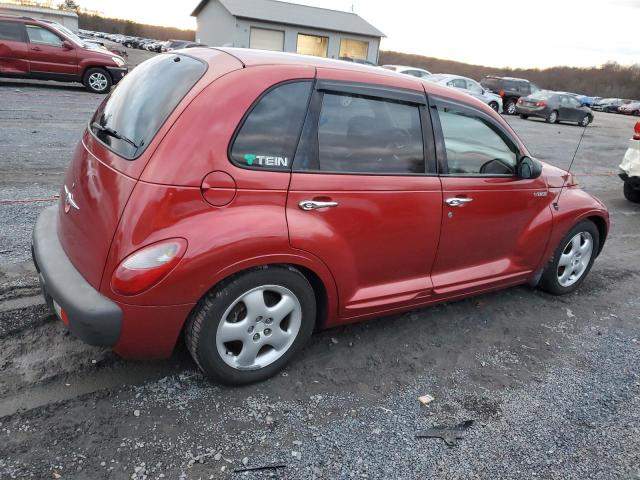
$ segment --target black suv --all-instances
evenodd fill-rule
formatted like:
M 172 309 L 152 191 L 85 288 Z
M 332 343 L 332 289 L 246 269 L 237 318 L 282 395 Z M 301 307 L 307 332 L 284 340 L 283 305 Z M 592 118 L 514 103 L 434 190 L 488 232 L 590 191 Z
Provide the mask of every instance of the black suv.
M 509 77 L 486 76 L 481 80 L 480 84 L 486 89 L 501 96 L 503 100 L 503 111 L 508 114 L 512 115 L 516 114 L 516 103 L 520 97 L 524 97 L 541 90 L 538 86 L 525 79 Z

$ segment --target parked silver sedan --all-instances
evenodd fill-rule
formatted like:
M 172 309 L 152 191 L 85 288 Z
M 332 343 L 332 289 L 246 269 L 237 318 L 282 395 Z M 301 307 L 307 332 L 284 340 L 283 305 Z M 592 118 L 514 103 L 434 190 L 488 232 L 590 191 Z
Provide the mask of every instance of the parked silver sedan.
M 436 83 L 461 90 L 468 94 L 477 98 L 489 105 L 494 110 L 499 113 L 503 111 L 503 103 L 501 97 L 483 88 L 479 83 L 472 79 L 456 75 L 448 74 L 433 74 L 425 79 L 431 82 Z

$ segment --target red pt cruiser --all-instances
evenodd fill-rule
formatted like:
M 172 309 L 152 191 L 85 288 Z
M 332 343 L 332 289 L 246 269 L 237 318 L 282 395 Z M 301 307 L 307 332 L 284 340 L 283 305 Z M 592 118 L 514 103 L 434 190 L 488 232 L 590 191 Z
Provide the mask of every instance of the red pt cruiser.
M 240 49 L 195 49 L 157 56 L 135 68 L 101 104 L 87 126 L 65 178 L 60 204 L 42 212 L 34 229 L 33 254 L 47 300 L 71 332 L 92 345 L 110 346 L 125 359 L 169 357 L 182 331 L 196 363 L 212 379 L 237 385 L 264 379 L 277 372 L 301 349 L 315 328 L 325 328 L 526 283 L 556 294 L 572 292 L 583 282 L 605 240 L 609 224 L 606 206 L 579 188 L 571 174 L 533 159 L 507 123 L 484 103 L 456 91 L 382 69 L 310 57 Z

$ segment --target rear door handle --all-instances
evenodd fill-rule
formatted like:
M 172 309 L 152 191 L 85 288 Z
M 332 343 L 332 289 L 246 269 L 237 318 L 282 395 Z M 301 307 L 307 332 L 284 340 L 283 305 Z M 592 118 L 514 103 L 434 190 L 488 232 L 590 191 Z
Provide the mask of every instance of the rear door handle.
M 472 202 L 473 200 L 472 198 L 464 197 L 457 197 L 453 198 L 449 198 L 445 200 L 445 203 L 450 206 L 453 207 L 461 206 L 468 203 Z
M 303 200 L 298 203 L 299 208 L 305 211 L 315 210 L 321 208 L 334 207 L 338 206 L 338 202 L 332 201 L 323 201 L 307 200 Z
M 41 51 L 43 50 L 39 47 L 35 46 L 31 48 L 33 51 Z

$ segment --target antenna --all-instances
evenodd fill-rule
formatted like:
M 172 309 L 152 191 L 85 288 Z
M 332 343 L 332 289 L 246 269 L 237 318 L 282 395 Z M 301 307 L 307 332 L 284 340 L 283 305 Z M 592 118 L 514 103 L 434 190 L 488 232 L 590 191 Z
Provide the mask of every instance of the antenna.
M 584 136 L 586 132 L 587 124 L 583 129 L 579 141 L 575 150 L 571 161 L 567 170 L 567 174 L 563 181 L 560 191 L 553 204 L 552 204 L 556 212 L 559 208 L 558 202 L 568 179 L 573 164 L 579 149 Z

